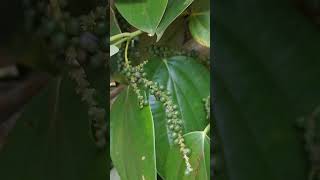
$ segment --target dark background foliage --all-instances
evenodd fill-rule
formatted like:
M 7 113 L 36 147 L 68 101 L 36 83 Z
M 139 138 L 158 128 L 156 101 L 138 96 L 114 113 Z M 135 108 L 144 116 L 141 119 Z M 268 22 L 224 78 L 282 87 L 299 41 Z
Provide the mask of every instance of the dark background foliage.
M 214 50 L 216 59 L 216 67 L 213 76 L 216 89 L 215 122 L 218 139 L 215 146 L 217 152 L 214 154 L 215 160 L 216 179 L 249 180 L 257 179 L 261 180 L 268 179 L 279 180 L 283 179 L 302 180 L 307 179 L 313 168 L 318 168 L 317 164 L 308 159 L 313 148 L 319 146 L 319 141 L 312 137 L 313 147 L 306 145 L 305 136 L 310 130 L 310 126 L 303 129 L 297 128 L 297 119 L 310 115 L 319 104 L 320 97 L 319 93 L 320 85 L 318 81 L 320 73 L 319 66 L 319 45 L 320 39 L 319 26 L 316 21 L 319 17 L 319 1 L 250 1 L 231 0 L 227 2 L 216 0 L 214 10 Z M 314 152 L 319 155 L 319 150 Z

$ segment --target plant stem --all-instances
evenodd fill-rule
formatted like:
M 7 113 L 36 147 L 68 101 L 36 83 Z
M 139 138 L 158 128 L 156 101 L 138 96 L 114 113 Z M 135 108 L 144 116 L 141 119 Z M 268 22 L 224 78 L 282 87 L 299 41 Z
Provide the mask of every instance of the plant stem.
M 131 33 L 131 38 L 132 38 L 139 35 L 143 33 L 143 31 L 139 30 L 135 31 Z
M 115 45 L 116 46 L 128 40 L 125 38 L 123 39 L 122 39 L 111 45 Z
M 128 58 L 128 47 L 131 40 L 132 39 L 127 39 L 127 41 L 125 49 L 125 62 L 127 65 L 129 61 Z
M 123 42 L 128 41 L 126 42 L 125 53 L 125 63 L 127 64 L 129 63 L 128 56 L 128 47 L 130 43 L 131 39 L 143 33 L 143 31 L 139 30 L 129 33 L 123 33 L 115 35 L 111 37 L 110 38 L 110 42 L 112 42 L 118 40 L 120 40 L 116 42 L 112 45 L 117 45 Z
M 204 134 L 208 134 L 208 133 L 210 130 L 210 124 L 208 124 L 204 130 Z
M 112 42 L 119 39 L 123 38 L 128 37 L 132 34 L 130 33 L 122 33 L 120 34 L 115 35 L 111 37 L 110 38 L 110 42 Z
M 129 33 L 128 32 L 115 35 L 111 37 L 110 38 L 110 42 L 112 42 L 123 38 L 128 39 L 132 39 L 132 38 L 137 36 L 143 33 L 141 30 L 139 30 Z

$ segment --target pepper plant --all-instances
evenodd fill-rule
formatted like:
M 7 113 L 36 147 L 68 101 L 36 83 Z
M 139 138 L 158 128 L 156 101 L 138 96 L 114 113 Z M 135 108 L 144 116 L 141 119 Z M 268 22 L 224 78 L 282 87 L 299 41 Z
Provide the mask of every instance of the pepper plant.
M 131 1 L 117 0 L 110 3 L 110 75 L 111 79 L 110 86 L 110 153 L 113 168 L 112 172 L 116 171 L 123 180 L 166 179 L 170 180 L 183 179 L 199 179 L 203 180 L 210 179 L 210 140 L 209 136 L 210 130 L 210 57 L 209 53 L 210 43 L 210 0 L 188 0 L 172 1 L 164 0 L 154 1 L 150 0 L 142 1 L 137 0 Z
M 108 145 L 109 141 L 107 124 L 108 114 L 106 113 L 108 88 L 105 84 L 109 81 L 107 71 L 108 48 L 107 44 L 108 28 L 107 1 L 103 0 L 26 0 L 14 2 L 18 5 L 11 9 L 19 9 L 18 14 L 23 13 L 20 26 L 15 37 L 10 38 L 10 50 L 15 51 L 12 56 L 16 58 L 18 64 L 24 67 L 30 72 L 44 72 L 39 74 L 47 77 L 45 87 L 22 108 L 18 110 L 14 117 L 15 126 L 10 132 L 0 151 L 0 173 L 1 179 L 19 180 L 23 179 L 44 180 L 64 180 L 77 179 L 82 180 L 103 179 L 107 178 L 109 162 L 108 157 Z M 30 87 L 35 86 L 31 83 Z

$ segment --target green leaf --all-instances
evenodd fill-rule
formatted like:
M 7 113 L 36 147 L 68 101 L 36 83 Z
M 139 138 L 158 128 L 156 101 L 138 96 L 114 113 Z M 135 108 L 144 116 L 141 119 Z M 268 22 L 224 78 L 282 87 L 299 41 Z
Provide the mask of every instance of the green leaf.
M 108 148 L 102 150 L 97 148 L 92 138 L 90 138 L 90 132 L 87 114 L 87 107 L 81 102 L 80 97 L 76 95 L 75 88 L 70 80 L 57 78 L 51 81 L 50 83 L 40 94 L 33 98 L 31 102 L 27 104 L 15 127 L 8 137 L 8 142 L 1 151 L 0 156 L 0 169 L 1 179 L 20 180 L 24 179 L 43 180 L 68 180 L 72 179 L 85 180 L 90 180 L 94 179 L 98 180 L 107 178 L 110 161 L 107 160 Z
M 178 148 L 172 148 L 169 153 L 168 158 L 166 165 L 167 174 L 166 176 L 166 180 L 210 180 L 210 140 L 207 135 L 203 132 L 192 132 L 185 135 L 184 136 L 187 145 L 191 150 L 190 162 L 193 169 L 193 171 L 188 175 L 185 174 L 186 165 Z
M 114 55 L 119 52 L 119 48 L 118 47 L 114 45 L 110 45 L 110 57 Z
M 115 34 L 120 34 L 121 32 L 121 30 L 118 23 L 113 10 L 114 9 L 110 8 L 110 36 L 117 35 Z
M 110 121 L 111 139 L 110 147 L 111 153 L 111 158 L 122 180 L 156 180 L 156 170 L 155 147 L 154 132 L 153 121 L 151 111 L 149 106 L 147 106 L 142 109 L 139 108 L 137 96 L 129 85 L 124 91 L 123 90 L 111 107 L 111 123 Z
M 156 30 L 157 37 L 157 41 L 159 41 L 165 31 L 170 24 L 193 2 L 193 0 L 170 0 L 167 7 L 163 17 L 157 29 Z
M 199 0 L 192 4 L 191 13 L 189 21 L 189 27 L 191 34 L 196 41 L 200 44 L 207 47 L 210 47 L 210 1 L 208 0 Z
M 148 63 L 145 68 L 149 79 L 162 85 L 172 94 L 173 102 L 177 105 L 183 120 L 184 132 L 185 133 L 193 131 L 203 130 L 208 123 L 204 106 L 202 99 L 207 97 L 210 93 L 210 82 L 209 84 L 210 76 L 208 70 L 194 59 L 183 56 L 176 56 L 167 59 L 153 58 Z M 157 169 L 160 175 L 165 177 L 165 166 L 167 159 L 167 154 L 171 145 L 169 134 L 166 124 L 166 118 L 165 111 L 161 103 L 155 100 L 154 96 L 150 96 L 149 98 L 155 125 L 157 160 Z
M 152 0 L 116 0 L 115 5 L 119 12 L 128 22 L 130 24 L 138 29 L 139 29 L 150 34 L 150 35 L 154 35 L 157 28 L 162 18 L 166 8 L 168 1 L 169 0 L 156 0 L 158 1 Z
M 319 51 L 320 34 L 315 25 L 300 12 L 292 6 L 292 2 L 286 1 L 251 1 L 245 2 L 238 0 L 232 0 L 227 3 L 222 1 L 216 1 L 216 41 L 217 49 L 215 49 L 217 61 L 215 76 L 217 102 L 215 115 L 225 156 L 229 179 L 234 180 L 280 180 L 284 179 L 297 180 L 308 179 L 309 169 L 308 158 L 303 140 L 303 135 L 295 126 L 296 119 L 302 115 L 312 112 L 320 101 L 320 84 L 318 83 L 320 74 L 318 57 Z

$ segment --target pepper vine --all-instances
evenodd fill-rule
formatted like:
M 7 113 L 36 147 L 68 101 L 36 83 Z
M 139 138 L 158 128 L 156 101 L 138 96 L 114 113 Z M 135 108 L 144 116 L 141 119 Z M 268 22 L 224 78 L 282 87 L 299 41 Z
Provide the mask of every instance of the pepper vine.
M 133 89 L 136 94 L 139 101 L 139 106 L 141 109 L 148 104 L 148 100 L 141 95 L 141 91 L 149 90 L 150 94 L 154 96 L 156 99 L 162 103 L 165 109 L 167 121 L 167 127 L 170 133 L 170 137 L 173 143 L 178 146 L 185 163 L 186 167 L 185 174 L 190 174 L 193 169 L 190 163 L 189 159 L 191 151 L 185 143 L 185 140 L 183 136 L 183 122 L 181 118 L 178 106 L 172 101 L 171 93 L 165 89 L 165 87 L 156 82 L 151 81 L 146 78 L 147 74 L 145 72 L 143 68 L 148 62 L 147 60 L 138 65 L 133 66 L 131 62 L 128 58 L 128 48 L 132 38 L 142 33 L 141 31 L 137 31 L 132 33 L 124 33 L 111 37 L 110 40 L 112 42 L 118 40 L 119 44 L 125 41 L 126 43 L 124 52 L 118 54 L 118 69 L 126 78 L 129 84 Z

